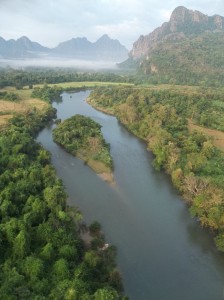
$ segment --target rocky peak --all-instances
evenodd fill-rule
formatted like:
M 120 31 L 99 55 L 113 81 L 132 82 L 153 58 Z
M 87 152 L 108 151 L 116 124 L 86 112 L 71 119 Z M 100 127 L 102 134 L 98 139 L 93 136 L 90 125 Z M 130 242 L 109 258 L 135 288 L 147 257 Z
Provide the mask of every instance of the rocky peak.
M 116 60 L 118 57 L 119 61 L 121 58 L 127 58 L 128 50 L 122 45 L 121 45 L 119 41 L 115 39 L 111 39 L 107 34 L 105 34 L 99 38 L 94 44 L 93 42 L 93 46 L 95 50 L 95 54 L 98 59 L 106 59 L 107 57 L 111 59 L 112 60 Z M 111 50 L 112 48 L 112 52 Z
M 109 36 L 106 34 L 104 34 L 104 35 L 100 37 L 97 41 L 97 42 L 106 41 L 110 41 L 111 40 Z
M 31 42 L 28 37 L 24 36 L 20 37 L 17 41 L 20 41 L 25 43 L 30 42 Z
M 177 6 L 179 7 L 175 8 L 171 15 L 170 20 L 170 22 L 184 22 L 186 18 L 186 17 L 188 14 L 189 10 L 183 6 Z
M 180 6 L 175 9 L 174 10 L 171 15 L 170 20 L 171 24 L 173 22 L 177 23 L 194 22 L 204 22 L 208 21 L 208 16 L 196 10 L 197 11 L 190 10 L 184 7 L 184 6 Z
M 129 56 L 135 59 L 138 58 L 147 56 L 154 47 L 161 41 L 165 39 L 169 39 L 169 36 L 172 35 L 172 39 L 178 39 L 183 38 L 190 35 L 201 34 L 206 31 L 224 30 L 224 17 L 217 15 L 210 17 L 196 10 L 197 11 L 190 10 L 183 6 L 177 6 L 172 13 L 169 22 L 163 23 L 161 27 L 159 27 L 149 34 L 145 36 L 140 36 L 138 40 L 133 44 L 133 48 L 129 54 Z
M 217 29 L 222 30 L 224 29 L 224 18 L 218 15 L 215 15 L 214 17 L 213 15 L 214 23 Z
M 107 47 L 105 46 L 112 47 L 116 47 L 123 48 L 125 47 L 121 45 L 119 41 L 115 39 L 111 39 L 107 34 L 105 34 L 99 38 L 94 44 L 95 46 L 100 47 Z
M 22 36 L 22 37 L 16 40 L 15 42 L 16 44 L 21 46 L 22 47 L 26 48 L 27 49 L 32 49 L 33 46 L 31 41 L 25 36 Z

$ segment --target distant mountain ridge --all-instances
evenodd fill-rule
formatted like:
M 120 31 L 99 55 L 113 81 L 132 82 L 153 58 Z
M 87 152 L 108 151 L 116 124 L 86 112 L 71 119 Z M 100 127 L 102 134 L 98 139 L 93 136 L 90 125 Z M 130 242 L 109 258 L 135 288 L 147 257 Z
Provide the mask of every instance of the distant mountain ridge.
M 169 21 L 164 23 L 152 32 L 145 36 L 140 36 L 138 40 L 133 44 L 133 47 L 129 54 L 129 59 L 119 65 L 122 67 L 136 68 L 140 74 L 144 74 L 148 76 L 149 80 L 153 83 L 166 83 L 199 85 L 222 86 L 224 83 L 224 57 L 223 53 L 224 45 L 224 17 L 218 15 L 208 16 L 198 11 L 190 10 L 182 6 L 175 9 L 172 13 Z
M 56 48 L 52 49 L 53 53 L 59 56 L 68 57 L 74 57 L 74 52 L 76 58 L 81 59 L 90 59 L 94 57 L 95 60 L 103 60 L 114 61 L 126 59 L 128 55 L 128 50 L 117 40 L 112 39 L 106 34 L 93 43 L 89 41 L 85 38 L 76 38 L 59 44 Z
M 7 41 L 0 37 L 0 58 L 31 58 L 36 57 L 37 54 L 46 53 L 50 52 L 48 48 L 41 45 L 39 43 L 30 41 L 27 37 L 24 36 L 16 40 L 12 39 L 11 39 Z
M 18 59 L 39 58 L 51 56 L 57 57 L 74 59 L 93 60 L 115 61 L 117 62 L 125 60 L 128 56 L 128 50 L 117 40 L 112 39 L 106 34 L 93 43 L 89 41 L 85 37 L 81 38 L 74 38 L 70 40 L 60 43 L 57 47 L 53 48 L 48 48 L 43 46 L 38 43 L 32 41 L 28 38 L 24 36 L 16 40 L 11 39 L 7 41 L 0 37 L 0 58 L 7 59 Z

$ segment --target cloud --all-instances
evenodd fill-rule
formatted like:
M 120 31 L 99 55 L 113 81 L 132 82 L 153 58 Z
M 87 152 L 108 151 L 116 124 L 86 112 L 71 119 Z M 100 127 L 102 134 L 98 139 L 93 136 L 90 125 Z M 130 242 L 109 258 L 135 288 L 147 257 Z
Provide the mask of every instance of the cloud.
M 224 0 L 159 0 L 78 0 L 0 0 L 0 35 L 7 39 L 14 38 L 18 38 L 23 35 L 26 35 L 32 39 L 46 46 L 54 47 L 60 42 L 74 37 L 85 36 L 92 41 L 97 39 L 103 34 L 107 33 L 113 38 L 119 39 L 121 42 L 130 48 L 133 42 L 142 34 L 147 34 L 164 22 L 169 20 L 170 15 L 172 11 L 176 6 L 183 5 L 190 9 L 199 10 L 208 15 L 219 14 L 224 15 Z
M 117 39 L 121 41 L 126 41 L 125 43 L 129 50 L 131 49 L 133 43 L 139 36 L 139 31 L 143 34 L 147 34 L 149 31 L 149 26 L 148 26 L 140 21 L 136 18 L 134 18 L 130 20 L 124 20 L 123 22 L 115 24 L 112 24 L 98 25 L 93 28 L 94 34 L 94 35 L 99 36 L 103 35 L 105 32 L 112 38 Z

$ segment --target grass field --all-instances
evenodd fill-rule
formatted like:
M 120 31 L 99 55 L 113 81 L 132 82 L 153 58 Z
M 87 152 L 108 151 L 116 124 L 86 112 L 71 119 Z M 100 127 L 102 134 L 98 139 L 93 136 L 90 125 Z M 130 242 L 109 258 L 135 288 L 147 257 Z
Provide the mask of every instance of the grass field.
M 6 115 L 1 115 L 0 118 L 0 127 L 6 124 L 7 124 L 8 120 L 14 115 L 8 114 Z
M 31 94 L 32 90 L 26 89 L 21 90 L 17 90 L 14 88 L 10 87 L 5 89 L 0 90 L 1 91 L 8 91 L 16 93 L 19 96 L 20 100 L 16 102 L 15 102 L 0 100 L 0 126 L 7 124 L 8 120 L 16 113 L 23 113 L 27 111 L 32 108 L 36 107 L 37 109 L 41 111 L 45 109 L 48 105 L 47 103 L 39 99 L 37 99 L 31 98 Z
M 213 142 L 216 147 L 224 151 L 224 132 L 216 130 L 206 128 L 193 124 L 194 123 L 190 120 L 188 120 L 188 127 L 191 132 L 195 130 L 200 131 L 213 138 Z
M 205 91 L 210 91 L 211 93 L 217 91 L 223 91 L 224 93 L 224 88 L 205 87 L 194 85 L 186 85 L 168 84 L 144 84 L 139 86 L 139 87 L 143 87 L 152 89 L 157 90 L 166 90 L 180 92 L 181 94 L 184 93 L 188 93 L 186 94 L 193 93 L 202 93 Z
M 109 86 L 107 85 L 114 86 L 120 86 L 118 85 L 125 86 L 132 86 L 134 85 L 129 83 L 125 83 L 107 82 L 68 82 L 64 83 L 60 83 L 52 84 L 48 84 L 48 86 L 56 86 L 61 87 L 65 89 L 76 88 L 92 88 L 98 86 Z M 42 87 L 45 85 L 43 84 L 37 84 L 39 85 L 34 85 L 34 87 Z

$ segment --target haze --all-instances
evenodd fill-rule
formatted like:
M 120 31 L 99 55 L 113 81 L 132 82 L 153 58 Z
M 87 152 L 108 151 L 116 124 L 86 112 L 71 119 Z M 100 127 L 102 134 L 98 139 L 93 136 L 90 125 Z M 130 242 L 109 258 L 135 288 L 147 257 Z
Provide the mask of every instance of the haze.
M 112 62 L 98 61 L 90 61 L 71 59 L 63 59 L 49 58 L 47 59 L 30 59 L 22 60 L 20 59 L 16 60 L 4 59 L 0 59 L 0 66 L 2 67 L 6 67 L 10 66 L 11 67 L 20 69 L 21 68 L 32 67 L 36 67 L 65 68 L 74 68 L 80 70 L 93 70 L 97 71 L 104 70 L 114 70 L 118 69 L 116 63 Z

